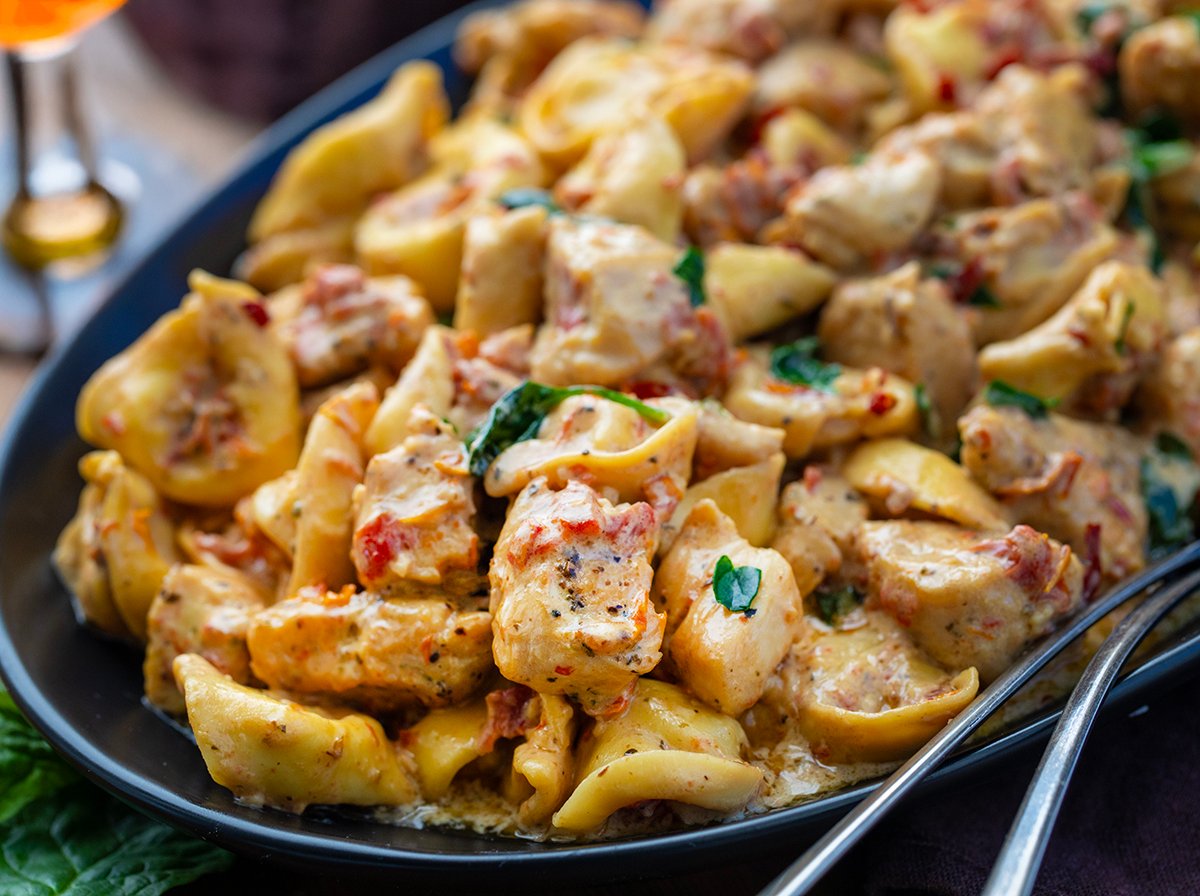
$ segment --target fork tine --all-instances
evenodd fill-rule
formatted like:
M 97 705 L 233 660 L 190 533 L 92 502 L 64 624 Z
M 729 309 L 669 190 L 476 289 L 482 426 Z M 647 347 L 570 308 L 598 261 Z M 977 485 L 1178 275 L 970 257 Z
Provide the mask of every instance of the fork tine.
M 906 795 L 1029 679 L 1044 667 L 1067 646 L 1108 613 L 1150 588 L 1167 584 L 1180 578 L 1200 560 L 1200 540 L 1152 565 L 1097 600 L 1065 626 L 1041 641 L 976 697 L 973 702 L 794 862 L 761 892 L 760 896 L 798 896 L 807 892 L 870 830 Z

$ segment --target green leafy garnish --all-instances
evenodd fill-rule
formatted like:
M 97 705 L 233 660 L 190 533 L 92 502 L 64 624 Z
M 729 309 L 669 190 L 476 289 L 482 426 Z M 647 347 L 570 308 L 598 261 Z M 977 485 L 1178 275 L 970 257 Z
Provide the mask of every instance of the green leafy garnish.
M 691 307 L 699 307 L 705 303 L 706 297 L 704 289 L 705 261 L 702 251 L 694 245 L 687 248 L 672 270 L 673 274 L 687 286 Z
M 994 407 L 1011 406 L 1019 408 L 1032 418 L 1037 419 L 1044 418 L 1050 410 L 1056 407 L 1059 403 L 1059 399 L 1044 399 L 1030 393 L 1021 390 L 1002 381 L 990 381 L 984 389 L 984 399 L 986 403 Z
M 472 432 L 466 440 L 469 468 L 474 475 L 482 476 L 497 456 L 513 444 L 533 438 L 547 414 L 565 399 L 573 396 L 588 394 L 603 398 L 633 409 L 649 422 L 661 425 L 670 420 L 670 414 L 617 391 L 596 386 L 552 387 L 530 381 L 526 381 L 507 392 L 493 405 L 483 423 Z
M 837 627 L 845 616 L 852 612 L 863 603 L 864 595 L 851 585 L 847 585 L 837 589 L 818 590 L 815 595 L 819 614 L 823 621 L 832 626 Z
M 714 595 L 717 602 L 730 611 L 745 613 L 748 617 L 757 612 L 750 607 L 760 588 L 762 572 L 759 568 L 747 566 L 735 567 L 728 555 L 722 555 L 717 561 L 713 575 L 713 583 Z
M 784 382 L 800 385 L 827 392 L 833 392 L 833 385 L 841 373 L 840 365 L 822 362 L 815 357 L 820 344 L 816 337 L 806 337 L 789 344 L 778 346 L 772 350 L 770 358 L 770 372 L 777 379 Z
M 1176 14 L 1191 21 L 1194 27 L 1200 32 L 1200 10 L 1187 10 Z
M 936 436 L 940 429 L 939 422 L 937 418 L 936 410 L 933 406 L 926 387 L 924 383 L 917 383 L 914 388 L 914 399 L 921 419 L 923 430 L 931 436 Z
M 1097 20 L 1112 8 L 1109 4 L 1101 3 L 1093 3 L 1083 6 L 1076 14 L 1076 22 L 1079 30 L 1085 34 L 1089 33 Z
M 1155 225 L 1156 214 L 1152 186 L 1152 180 L 1185 168 L 1191 163 L 1195 150 L 1188 140 L 1179 138 L 1177 127 L 1171 119 L 1160 116 L 1145 120 L 1140 127 L 1126 129 L 1125 138 L 1129 153 L 1130 186 L 1125 208 L 1125 216 L 1132 229 L 1149 241 L 1151 255 L 1151 267 L 1157 274 L 1161 269 L 1164 257 Z
M 1135 304 L 1131 301 L 1127 301 L 1123 310 L 1122 318 L 1117 337 L 1114 343 L 1114 347 L 1118 354 L 1125 355 L 1127 350 L 1126 338 L 1128 329 L 1135 312 Z
M 555 201 L 548 191 L 531 187 L 520 187 L 511 189 L 500 195 L 497 200 L 499 204 L 510 210 L 524 207 L 537 206 L 545 208 L 550 215 L 561 215 L 566 213 Z
M 57 755 L 24 718 L 7 692 L 0 690 L 0 824 L 8 822 L 30 804 L 59 790 L 65 786 L 78 780 L 77 776 Z
M 16 896 L 156 896 L 207 874 L 231 867 L 233 855 L 147 818 L 85 782 L 57 756 L 19 712 L 7 693 L 0 689 L 0 893 Z
M 989 308 L 998 308 L 1003 306 L 999 299 L 995 294 L 986 284 L 980 283 L 971 293 L 966 300 L 966 304 L 976 307 Z
M 1200 472 L 1187 445 L 1172 434 L 1162 433 L 1158 437 L 1152 450 L 1142 458 L 1140 466 L 1140 487 L 1148 515 L 1149 554 L 1153 558 L 1164 556 L 1194 540 L 1196 536 L 1197 494 L 1200 489 Z

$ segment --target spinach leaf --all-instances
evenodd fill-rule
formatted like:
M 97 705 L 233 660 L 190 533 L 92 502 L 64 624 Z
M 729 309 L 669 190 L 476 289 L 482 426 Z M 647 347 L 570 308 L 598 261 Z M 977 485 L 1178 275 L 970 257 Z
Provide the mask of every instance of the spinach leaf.
M 986 403 L 994 407 L 1011 406 L 1019 408 L 1032 418 L 1037 419 L 1045 418 L 1048 412 L 1059 404 L 1058 399 L 1044 399 L 997 380 L 988 383 L 984 391 L 984 399 Z
M 210 873 L 230 867 L 234 856 L 218 848 L 149 819 L 84 782 L 52 750 L 22 716 L 9 695 L 0 688 L 0 893 L 13 896 L 154 896 Z
M 81 781 L 60 792 L 56 798 L 39 800 L 24 811 L 19 822 L 0 828 L 0 892 L 14 896 L 155 896 L 209 873 L 229 868 L 234 856 L 214 846 L 155 822 L 96 791 L 92 786 Z
M 1117 337 L 1114 343 L 1114 348 L 1118 354 L 1124 356 L 1127 351 L 1126 337 L 1129 326 L 1136 310 L 1134 302 L 1128 300 L 1124 307 Z
M 548 191 L 530 187 L 511 188 L 496 199 L 499 204 L 510 210 L 532 206 L 539 206 L 546 209 L 550 215 L 561 215 L 566 213 L 554 200 Z
M 1130 186 L 1125 208 L 1125 216 L 1132 229 L 1141 234 L 1149 241 L 1151 252 L 1151 267 L 1157 274 L 1161 269 L 1164 257 L 1159 238 L 1154 225 L 1156 215 L 1151 184 L 1153 180 L 1186 167 L 1191 163 L 1195 151 L 1190 141 L 1178 137 L 1177 126 L 1171 127 L 1168 119 L 1160 118 L 1147 119 L 1140 127 L 1126 129 L 1125 138 L 1129 153 Z
M 816 337 L 806 337 L 789 344 L 778 346 L 772 350 L 770 358 L 770 372 L 778 380 L 832 393 L 834 383 L 841 374 L 841 365 L 824 363 L 815 358 L 819 345 Z
M 57 755 L 24 718 L 7 692 L 0 691 L 0 824 L 8 822 L 34 801 L 50 795 L 78 779 L 76 775 Z
M 670 420 L 670 414 L 617 391 L 596 386 L 552 387 L 530 381 L 526 381 L 507 392 L 493 405 L 483 423 L 470 434 L 466 441 L 469 469 L 476 476 L 483 476 L 491 464 L 502 452 L 513 444 L 533 438 L 547 414 L 566 398 L 578 395 L 589 394 L 609 400 L 633 409 L 648 421 L 660 425 Z
M 690 246 L 673 268 L 672 273 L 684 283 L 688 289 L 690 304 L 694 307 L 699 307 L 705 303 L 706 297 L 704 289 L 705 261 L 702 251 L 694 246 Z
M 936 436 L 940 433 L 940 423 L 937 412 L 932 403 L 926 386 L 922 381 L 914 386 L 914 398 L 921 421 L 923 430 L 927 435 Z
M 731 612 L 742 612 L 749 618 L 757 612 L 750 606 L 760 589 L 762 572 L 759 568 L 748 566 L 735 567 L 728 555 L 722 555 L 717 561 L 713 575 L 713 588 L 716 601 Z
M 1164 556 L 1194 540 L 1196 535 L 1197 495 L 1200 488 L 1200 473 L 1186 444 L 1170 433 L 1161 433 L 1151 451 L 1142 458 L 1140 468 L 1140 487 L 1148 515 L 1149 554 L 1153 558 Z
M 815 595 L 819 614 L 823 621 L 832 626 L 838 627 L 844 617 L 861 605 L 864 600 L 864 596 L 858 589 L 851 585 L 847 585 L 837 589 L 818 590 Z
M 985 283 L 981 283 L 966 297 L 966 304 L 976 307 L 987 308 L 1001 308 L 1002 304 L 994 292 Z

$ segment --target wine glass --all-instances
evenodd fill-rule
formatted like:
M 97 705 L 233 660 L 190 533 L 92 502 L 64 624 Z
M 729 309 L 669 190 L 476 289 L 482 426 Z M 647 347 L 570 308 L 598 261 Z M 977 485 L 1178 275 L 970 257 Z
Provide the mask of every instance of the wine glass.
M 120 234 L 124 216 L 120 201 L 100 181 L 97 159 L 80 98 L 74 51 L 80 32 L 122 5 L 125 0 L 0 0 L 0 38 L 11 88 L 17 164 L 17 189 L 3 217 L 0 239 L 14 261 L 33 272 L 59 262 L 100 259 Z M 55 143 L 70 143 L 78 163 L 41 171 L 35 154 L 34 114 Z M 54 102 L 33 109 L 28 76 L 34 66 L 48 66 L 54 74 Z

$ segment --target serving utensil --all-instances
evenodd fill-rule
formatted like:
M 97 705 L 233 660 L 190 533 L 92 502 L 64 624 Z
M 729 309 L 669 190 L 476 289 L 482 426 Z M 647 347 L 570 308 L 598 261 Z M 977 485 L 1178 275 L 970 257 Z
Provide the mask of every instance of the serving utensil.
M 858 841 L 1012 695 L 1065 648 L 1108 613 L 1151 588 L 1154 608 L 1166 604 L 1153 619 L 1157 620 L 1172 605 L 1200 587 L 1200 569 L 1193 569 L 1200 560 L 1200 542 L 1196 542 L 1161 560 L 1131 578 L 1091 604 L 1063 627 L 1040 641 L 977 696 L 975 700 L 783 872 L 761 892 L 760 896 L 799 896 L 808 892 Z M 1083 718 L 1076 714 L 1076 724 Z

